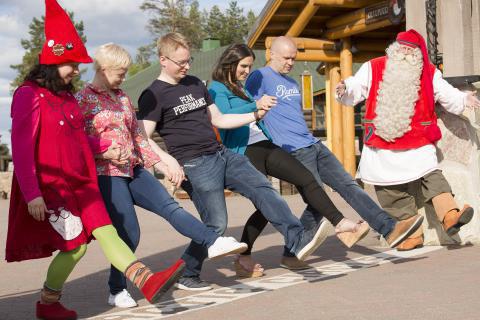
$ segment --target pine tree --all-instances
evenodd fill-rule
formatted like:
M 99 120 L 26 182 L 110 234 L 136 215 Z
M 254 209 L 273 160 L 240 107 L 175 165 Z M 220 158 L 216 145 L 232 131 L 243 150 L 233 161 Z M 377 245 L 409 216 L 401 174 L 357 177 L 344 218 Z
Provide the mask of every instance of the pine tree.
M 224 29 L 225 17 L 218 6 L 214 5 L 208 14 L 206 21 L 204 25 L 204 29 L 207 37 L 220 39 L 224 38 Z
M 244 42 L 249 31 L 249 27 L 254 24 L 256 18 L 254 13 L 250 10 L 246 17 L 243 12 L 243 8 L 239 8 L 237 1 L 230 1 L 229 6 L 223 14 L 217 5 L 212 7 L 206 19 L 204 26 L 205 34 L 209 37 L 219 39 L 222 46 L 231 44 Z
M 187 22 L 183 28 L 183 33 L 189 40 L 193 49 L 200 49 L 202 45 L 202 42 L 206 35 L 202 27 L 204 23 L 205 18 L 203 14 L 199 9 L 199 1 L 195 0 L 190 3 Z
M 222 46 L 231 44 L 244 42 L 250 28 L 254 25 L 256 18 L 252 10 L 249 10 L 246 17 L 243 12 L 243 8 L 240 8 L 237 1 L 230 1 L 229 6 L 223 13 L 218 5 L 214 5 L 210 10 L 199 11 L 199 0 L 144 0 L 140 8 L 144 11 L 151 13 L 147 28 L 156 39 L 169 32 L 179 32 L 186 36 L 190 42 L 192 49 L 200 49 L 205 38 L 214 38 L 219 39 Z M 152 45 L 147 45 L 137 49 L 137 55 L 134 63 L 129 70 L 129 75 L 132 76 L 150 65 L 150 58 L 155 54 Z
M 221 41 L 223 45 L 234 43 L 239 43 L 243 42 L 246 34 L 248 32 L 246 20 L 243 14 L 243 9 L 238 6 L 237 1 L 230 1 L 229 6 L 226 11 L 225 16 L 225 21 L 224 28 L 225 30 L 223 39 Z
M 151 64 L 151 57 L 155 55 L 156 43 L 153 43 L 148 45 L 142 46 L 137 49 L 137 53 L 135 57 L 134 63 L 130 66 L 128 73 L 129 76 L 132 76 L 144 69 L 149 67 Z
M 151 13 L 152 15 L 148 22 L 147 28 L 155 38 L 169 32 L 182 32 L 184 26 L 187 22 L 187 16 L 186 12 L 188 0 L 145 0 L 140 7 L 140 9 Z
M 247 14 L 247 36 L 250 31 L 251 31 L 254 26 L 256 22 L 257 18 L 255 14 L 252 10 L 249 10 Z
M 15 65 L 10 65 L 11 68 L 17 71 L 17 76 L 10 84 L 11 90 L 13 90 L 21 84 L 28 73 L 38 62 L 38 56 L 42 49 L 42 47 L 45 41 L 44 28 L 45 17 L 43 16 L 39 19 L 34 17 L 29 26 L 29 31 L 30 39 L 21 39 L 21 45 L 26 51 L 22 59 L 22 63 Z M 83 33 L 84 29 L 83 21 L 76 23 L 74 20 L 74 12 L 68 12 L 69 15 L 79 35 L 84 43 L 86 42 L 86 38 Z M 73 85 L 77 88 L 81 87 L 83 84 L 79 77 L 74 79 Z M 87 70 L 82 70 L 81 73 L 82 74 Z
M 140 7 L 144 11 L 148 11 L 152 16 L 149 20 L 147 28 L 154 37 L 157 38 L 169 32 L 177 32 L 181 33 L 187 37 L 191 43 L 193 49 L 197 49 L 201 47 L 202 41 L 205 37 L 205 33 L 202 27 L 205 19 L 204 13 L 199 10 L 199 2 L 196 0 L 145 0 Z

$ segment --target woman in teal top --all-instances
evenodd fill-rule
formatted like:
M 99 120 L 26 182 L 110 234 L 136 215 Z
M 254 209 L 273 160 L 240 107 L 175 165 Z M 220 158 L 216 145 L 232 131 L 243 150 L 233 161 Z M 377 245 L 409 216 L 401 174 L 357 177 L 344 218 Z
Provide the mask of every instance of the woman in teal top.
M 265 96 L 261 99 L 257 101 L 254 101 L 251 95 L 246 91 L 241 92 L 245 97 L 241 97 L 235 94 L 221 82 L 213 81 L 209 87 L 209 93 L 215 101 L 215 104 L 220 108 L 223 113 L 248 113 L 253 112 L 259 109 L 265 109 L 267 110 L 276 103 L 276 98 L 269 96 Z M 244 154 L 248 144 L 250 133 L 250 126 L 246 125 L 232 130 L 219 130 L 222 143 L 230 149 L 237 153 Z M 253 124 L 266 135 L 268 139 L 270 139 L 262 119 Z
M 261 120 L 246 126 L 230 130 L 220 130 L 220 135 L 225 146 L 238 153 L 245 154 L 256 168 L 261 172 L 288 182 L 295 185 L 307 205 L 301 219 L 306 228 L 314 226 L 325 216 L 334 226 L 338 238 L 349 247 L 365 236 L 369 230 L 368 224 L 362 221 L 356 223 L 344 217 L 335 206 L 311 173 L 297 160 L 287 152 L 270 142 L 268 133 Z M 247 113 L 259 110 L 267 110 L 276 105 L 276 97 L 266 95 L 256 101 L 252 97 L 244 88 L 242 83 L 248 76 L 252 67 L 255 56 L 252 50 L 244 44 L 234 44 L 227 48 L 215 66 L 212 77 L 213 81 L 209 88 L 209 92 L 219 109 L 224 113 Z M 247 243 L 249 249 L 235 260 L 236 275 L 243 277 L 258 277 L 263 275 L 263 269 L 259 264 L 255 264 L 251 257 L 251 250 L 254 242 L 266 225 L 267 221 L 258 209 L 249 218 L 242 234 L 242 242 Z M 284 255 L 281 261 L 281 267 L 298 270 L 310 267 L 290 254 L 288 250 L 284 250 Z

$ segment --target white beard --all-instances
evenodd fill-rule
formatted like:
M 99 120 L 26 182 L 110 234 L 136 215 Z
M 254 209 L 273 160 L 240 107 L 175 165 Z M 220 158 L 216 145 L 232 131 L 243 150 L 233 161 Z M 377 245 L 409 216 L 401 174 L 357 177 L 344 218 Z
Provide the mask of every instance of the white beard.
M 376 116 L 373 120 L 377 135 L 388 142 L 392 142 L 397 138 L 401 137 L 411 129 L 411 119 L 415 112 L 415 106 L 419 97 L 420 81 L 423 63 L 421 50 L 416 48 L 413 54 L 406 55 L 401 52 L 399 43 L 395 42 L 387 48 L 387 59 L 382 81 L 379 85 L 376 108 L 375 112 Z

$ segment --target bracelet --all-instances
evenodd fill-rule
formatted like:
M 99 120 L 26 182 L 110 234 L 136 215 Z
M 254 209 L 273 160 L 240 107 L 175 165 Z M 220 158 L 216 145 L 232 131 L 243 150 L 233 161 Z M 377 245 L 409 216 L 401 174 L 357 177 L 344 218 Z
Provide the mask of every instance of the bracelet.
M 255 120 L 255 121 L 259 121 L 260 119 L 260 117 L 257 110 L 256 109 L 253 113 Z

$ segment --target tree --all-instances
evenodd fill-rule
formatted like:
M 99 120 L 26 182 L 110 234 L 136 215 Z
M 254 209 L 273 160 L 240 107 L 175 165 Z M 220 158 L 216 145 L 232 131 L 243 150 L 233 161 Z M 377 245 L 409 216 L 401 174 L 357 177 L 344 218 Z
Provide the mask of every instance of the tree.
M 250 28 L 254 23 L 256 19 L 255 14 L 250 10 L 245 18 L 242 8 L 239 7 L 237 1 L 230 1 L 229 6 L 223 14 L 218 6 L 214 5 L 209 12 L 204 25 L 205 34 L 209 37 L 216 38 L 220 40 L 222 46 L 237 43 L 244 42 Z
M 208 15 L 204 24 L 204 28 L 206 36 L 212 38 L 216 38 L 222 40 L 224 37 L 224 30 L 223 25 L 224 27 L 225 18 L 223 14 L 217 5 L 214 5 L 211 9 Z
M 183 27 L 187 21 L 186 8 L 189 0 L 145 0 L 140 7 L 141 10 L 151 12 L 152 16 L 148 22 L 147 28 L 153 36 L 158 37 L 169 32 L 183 32 Z
M 22 83 L 25 77 L 32 68 L 32 67 L 38 63 L 38 56 L 42 49 L 42 47 L 45 41 L 44 26 L 45 17 L 43 16 L 39 19 L 34 17 L 29 26 L 29 31 L 30 39 L 21 39 L 21 45 L 26 51 L 22 59 L 22 64 L 10 65 L 11 68 L 17 71 L 17 76 L 10 84 L 11 90 L 13 90 Z M 68 12 L 69 15 L 79 35 L 84 43 L 86 42 L 86 38 L 83 33 L 84 29 L 83 22 L 81 21 L 77 23 L 74 20 L 74 12 Z M 73 83 L 76 88 L 81 87 L 83 83 L 80 79 L 80 77 L 76 77 Z M 82 74 L 87 70 L 82 70 L 81 73 Z
M 254 26 L 256 22 L 257 18 L 255 14 L 252 10 L 249 10 L 247 14 L 247 35 L 249 31 L 250 32 Z
M 200 49 L 202 46 L 202 42 L 206 35 L 206 34 L 203 28 L 205 17 L 199 9 L 199 1 L 195 0 L 190 4 L 188 18 L 183 28 L 183 33 L 189 40 L 193 49 Z
M 145 0 L 140 7 L 143 11 L 149 11 L 152 16 L 149 20 L 147 28 L 156 39 L 166 33 L 173 32 L 179 32 L 186 36 L 189 40 L 193 49 L 199 49 L 205 36 L 203 25 L 205 20 L 204 15 L 199 9 L 199 2 L 196 0 Z
M 214 5 L 209 11 L 205 9 L 202 13 L 199 9 L 199 4 L 198 0 L 144 0 L 140 7 L 142 10 L 150 13 L 151 17 L 148 22 L 147 28 L 154 37 L 157 38 L 169 32 L 179 32 L 186 36 L 190 42 L 192 49 L 200 49 L 205 38 L 214 38 L 219 39 L 222 46 L 237 42 L 244 42 L 250 28 L 254 25 L 256 18 L 251 9 L 245 16 L 237 1 L 230 1 L 229 6 L 223 13 L 218 5 Z M 149 61 L 151 55 L 144 59 L 145 55 L 148 51 L 140 52 L 143 48 L 149 46 L 145 46 L 138 49 L 137 58 L 128 75 L 132 75 L 150 65 L 141 61 Z
M 137 53 L 135 57 L 134 63 L 132 65 L 129 69 L 128 74 L 130 76 L 132 76 L 144 69 L 148 68 L 151 64 L 151 57 L 155 55 L 156 43 L 153 43 L 148 45 L 142 46 L 137 49 Z
M 243 14 L 243 9 L 238 6 L 237 1 L 231 1 L 226 11 L 225 18 L 225 27 L 226 31 L 225 35 L 223 39 L 223 44 L 229 44 L 234 43 L 243 42 L 245 36 L 248 32 L 246 19 Z

